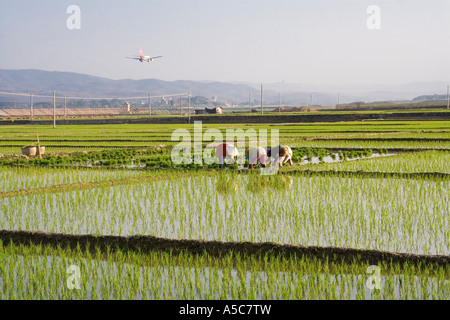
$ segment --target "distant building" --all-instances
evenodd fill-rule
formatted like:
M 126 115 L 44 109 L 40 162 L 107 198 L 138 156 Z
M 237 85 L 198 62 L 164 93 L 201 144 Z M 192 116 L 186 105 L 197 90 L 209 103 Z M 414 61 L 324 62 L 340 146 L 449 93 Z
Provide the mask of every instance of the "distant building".
M 223 108 L 219 106 L 220 107 L 216 107 L 211 109 L 205 107 L 205 111 L 210 114 L 222 114 L 223 112 Z
M 130 107 L 130 103 L 126 102 L 125 101 L 122 107 L 122 113 L 130 113 L 131 111 Z
M 162 97 L 160 101 L 160 104 L 163 105 L 168 105 L 168 100 L 164 97 Z
M 223 109 L 222 107 L 208 108 L 205 107 L 204 109 L 196 109 L 194 110 L 195 114 L 221 114 L 223 113 Z

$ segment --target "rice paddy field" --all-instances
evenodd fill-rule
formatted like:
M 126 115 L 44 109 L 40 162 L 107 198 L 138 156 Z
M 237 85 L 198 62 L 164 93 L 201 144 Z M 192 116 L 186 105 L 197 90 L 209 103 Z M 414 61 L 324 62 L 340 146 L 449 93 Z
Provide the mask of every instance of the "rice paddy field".
M 294 166 L 284 165 L 276 175 L 263 176 L 258 169 L 253 171 L 233 165 L 220 169 L 213 165 L 172 165 L 170 152 L 180 141 L 170 139 L 174 130 L 180 127 L 194 133 L 194 125 L 72 125 L 52 127 L 37 125 L 0 125 L 0 299 L 85 299 L 282 300 L 312 299 L 349 300 L 358 299 L 381 300 L 428 299 L 446 300 L 450 298 L 450 121 L 365 121 L 361 122 L 253 125 L 203 124 L 203 131 L 214 128 L 224 133 L 229 129 L 279 129 L 280 143 L 292 146 Z M 87 248 L 73 240 L 71 236 L 111 237 L 115 239 L 154 238 L 160 246 L 137 245 L 121 247 L 94 245 Z M 35 144 L 38 132 L 41 145 L 46 147 L 43 159 L 21 156 L 21 147 Z M 380 270 L 379 287 L 371 288 L 369 266 L 375 266 Z M 68 286 L 71 265 L 79 269 L 78 288 Z M 267 243 L 278 245 L 282 251 L 296 250 L 305 254 L 286 254 L 264 249 Z M 187 241 L 187 249 L 180 250 L 170 246 L 173 241 Z M 37 234 L 49 240 L 45 243 L 32 239 Z M 384 258 L 372 258 L 381 251 Z M 4 235 L 18 233 L 16 238 Z

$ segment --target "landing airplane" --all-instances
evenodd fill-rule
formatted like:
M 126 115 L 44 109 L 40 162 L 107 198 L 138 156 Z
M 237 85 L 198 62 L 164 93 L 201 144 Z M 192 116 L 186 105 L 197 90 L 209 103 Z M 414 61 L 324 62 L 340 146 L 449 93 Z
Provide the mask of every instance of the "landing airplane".
M 140 50 L 140 56 L 138 57 L 126 57 L 126 58 L 138 60 L 141 62 L 147 61 L 148 62 L 153 61 L 153 59 L 159 58 L 163 56 L 154 56 L 156 57 L 144 56 L 141 48 Z

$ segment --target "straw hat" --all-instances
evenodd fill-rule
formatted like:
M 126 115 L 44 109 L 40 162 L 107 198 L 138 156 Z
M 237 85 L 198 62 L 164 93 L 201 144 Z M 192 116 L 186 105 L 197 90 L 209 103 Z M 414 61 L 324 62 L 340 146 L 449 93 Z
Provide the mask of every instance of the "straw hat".
M 287 146 L 279 146 L 279 157 L 283 157 L 289 154 L 289 150 Z

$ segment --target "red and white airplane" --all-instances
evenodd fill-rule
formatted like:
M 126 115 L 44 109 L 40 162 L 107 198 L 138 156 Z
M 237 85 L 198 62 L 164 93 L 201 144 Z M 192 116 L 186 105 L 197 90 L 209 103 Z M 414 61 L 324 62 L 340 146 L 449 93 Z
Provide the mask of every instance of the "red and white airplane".
M 147 61 L 148 62 L 153 61 L 153 59 L 159 58 L 163 56 L 154 56 L 156 57 L 144 56 L 141 48 L 140 50 L 140 56 L 138 57 L 126 57 L 126 58 L 138 60 L 141 62 Z

